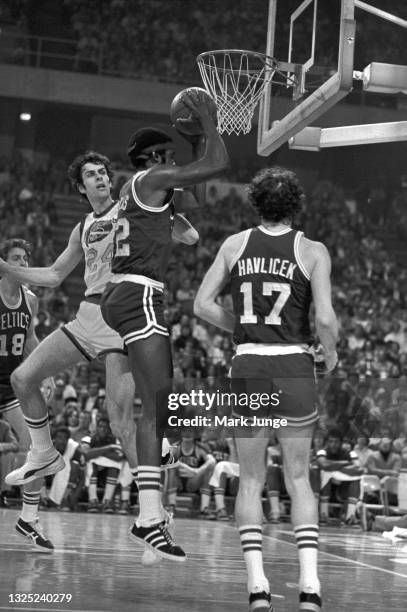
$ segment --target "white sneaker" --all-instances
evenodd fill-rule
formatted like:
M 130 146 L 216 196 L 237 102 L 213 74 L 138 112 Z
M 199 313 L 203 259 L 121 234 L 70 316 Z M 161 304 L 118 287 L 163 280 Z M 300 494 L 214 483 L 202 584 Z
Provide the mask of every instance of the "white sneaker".
M 33 449 L 28 452 L 26 462 L 23 466 L 9 473 L 5 478 L 6 484 L 16 486 L 23 485 L 45 476 L 54 474 L 65 468 L 65 463 L 61 455 L 53 448 L 46 451 L 38 451 Z

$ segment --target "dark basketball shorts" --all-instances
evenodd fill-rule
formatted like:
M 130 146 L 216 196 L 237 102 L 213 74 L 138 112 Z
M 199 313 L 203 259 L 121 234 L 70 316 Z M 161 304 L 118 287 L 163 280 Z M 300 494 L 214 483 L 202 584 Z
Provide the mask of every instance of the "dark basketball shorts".
M 233 405 L 233 416 L 252 417 L 256 416 L 256 419 L 287 419 L 287 426 L 296 427 L 306 427 L 318 421 L 318 413 L 316 407 L 316 386 L 313 357 L 306 353 L 295 354 L 271 356 L 267 355 L 243 354 L 237 356 L 233 359 L 231 373 L 231 391 L 237 398 Z
M 126 345 L 136 341 L 144 339 L 154 334 L 169 336 L 164 317 L 164 310 L 163 293 L 154 287 L 128 281 L 123 281 L 119 283 L 109 283 L 103 295 L 101 305 L 102 315 L 107 324 L 119 333 Z
M 16 408 L 20 406 L 19 401 L 16 397 L 12 388 L 10 384 L 0 384 L 0 414 Z

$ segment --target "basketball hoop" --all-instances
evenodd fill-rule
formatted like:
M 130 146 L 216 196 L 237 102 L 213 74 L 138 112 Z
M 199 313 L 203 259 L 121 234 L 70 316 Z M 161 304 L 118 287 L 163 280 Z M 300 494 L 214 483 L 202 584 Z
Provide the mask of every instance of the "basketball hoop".
M 273 80 L 276 74 L 283 75 L 279 68 L 279 62 L 273 58 L 264 54 L 250 51 L 238 50 L 215 50 L 202 53 L 196 58 L 203 82 L 207 90 L 213 97 L 217 106 L 218 129 L 219 133 L 247 134 L 250 130 L 254 111 L 265 89 Z M 285 86 L 290 77 L 285 73 L 284 78 Z

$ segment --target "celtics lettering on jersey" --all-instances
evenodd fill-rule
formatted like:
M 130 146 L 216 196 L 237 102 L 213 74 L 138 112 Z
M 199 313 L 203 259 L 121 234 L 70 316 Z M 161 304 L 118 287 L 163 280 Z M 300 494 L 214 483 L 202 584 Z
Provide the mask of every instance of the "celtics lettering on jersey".
M 19 303 L 15 306 L 9 306 L 0 292 L 0 384 L 8 386 L 11 373 L 19 366 L 23 359 L 24 347 L 28 330 L 30 326 L 32 317 L 31 309 L 28 302 L 27 295 L 30 292 L 25 288 L 20 288 L 20 298 Z
M 310 344 L 312 340 L 309 322 L 309 312 L 312 296 L 309 277 L 300 260 L 298 246 L 302 233 L 289 229 L 278 234 L 274 234 L 262 226 L 247 231 L 241 251 L 231 270 L 231 292 L 236 316 L 234 334 L 234 340 L 237 344 L 250 343 L 277 344 Z
M 168 265 L 172 243 L 172 231 L 174 219 L 173 190 L 169 192 L 166 200 L 162 207 L 153 207 L 143 204 L 137 196 L 136 187 L 137 179 L 145 172 L 137 174 L 122 187 L 119 205 L 117 229 L 115 236 L 115 248 L 112 263 L 112 272 L 116 274 L 130 274 L 143 276 L 158 282 L 162 283 Z

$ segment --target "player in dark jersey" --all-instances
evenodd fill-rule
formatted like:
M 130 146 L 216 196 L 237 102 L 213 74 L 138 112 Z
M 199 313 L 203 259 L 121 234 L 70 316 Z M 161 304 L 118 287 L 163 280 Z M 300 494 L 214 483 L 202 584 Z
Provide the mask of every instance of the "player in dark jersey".
M 173 190 L 200 183 L 223 172 L 228 164 L 228 156 L 222 139 L 218 134 L 205 99 L 200 94 L 192 94 L 184 100 L 193 113 L 200 119 L 203 131 L 197 152 L 198 158 L 187 165 L 179 166 L 174 163 L 174 148 L 171 139 L 165 132 L 151 128 L 140 129 L 131 139 L 128 150 L 129 157 L 137 172 L 122 189 L 115 251 L 111 267 L 115 277 L 106 290 L 102 302 L 102 313 L 107 323 L 122 336 L 128 349 L 130 365 L 143 406 L 143 413 L 137 429 L 137 445 L 139 461 L 139 490 L 140 514 L 133 527 L 132 534 L 136 540 L 144 541 L 161 556 L 178 561 L 185 561 L 185 554 L 170 537 L 162 520 L 162 509 L 160 497 L 160 451 L 167 407 L 167 398 L 172 382 L 172 360 L 169 336 L 164 319 L 163 299 L 164 277 L 169 258 L 172 225 L 174 221 Z
M 230 236 L 221 247 L 196 296 L 195 313 L 212 324 L 231 332 L 237 345 L 231 372 L 232 391 L 245 394 L 249 401 L 263 393 L 263 405 L 255 412 L 256 418 L 267 417 L 286 418 L 287 426 L 276 429 L 283 455 L 283 467 L 286 487 L 291 499 L 291 516 L 298 548 L 300 567 L 300 611 L 317 612 L 321 609 L 320 588 L 317 571 L 318 523 L 317 507 L 309 482 L 309 459 L 313 428 L 316 421 L 314 363 L 309 351 L 312 340 L 308 319 L 311 297 L 314 303 L 316 331 L 323 346 L 326 372 L 332 371 L 336 363 L 337 320 L 331 304 L 330 257 L 324 245 L 309 240 L 291 227 L 294 215 L 299 211 L 304 198 L 303 191 L 294 172 L 273 166 L 258 173 L 249 186 L 249 200 L 261 217 L 261 226 Z M 244 431 L 244 438 L 236 436 L 241 475 L 239 491 L 236 503 L 236 514 L 244 556 L 248 572 L 249 609 L 264 612 L 272 610 L 269 584 L 263 569 L 262 552 L 262 520 L 261 493 L 266 477 L 265 454 L 270 430 L 248 426 Z M 216 298 L 230 280 L 233 299 L 233 313 L 227 311 L 216 303 Z M 253 409 L 242 415 L 240 407 L 234 407 L 237 416 L 248 417 L 247 424 L 253 423 Z
M 200 511 L 203 518 L 207 517 L 209 513 L 210 492 L 208 482 L 214 467 L 215 460 L 211 453 L 208 453 L 206 448 L 195 441 L 193 431 L 185 427 L 181 434 L 181 442 L 179 448 L 178 457 L 179 465 L 175 468 L 168 471 L 167 490 L 167 498 L 169 510 L 175 513 L 177 489 L 186 492 L 200 492 Z
M 38 308 L 38 304 L 36 296 L 18 281 L 3 276 L 0 280 L 0 414 L 7 420 L 17 436 L 19 444 L 19 451 L 25 456 L 30 446 L 30 437 L 28 428 L 24 419 L 20 405 L 11 386 L 10 379 L 11 374 L 22 362 L 25 357 L 32 352 L 39 342 L 34 332 L 34 321 Z M 25 485 L 23 489 L 23 502 L 21 514 L 16 523 L 16 532 L 29 539 L 33 548 L 39 552 L 51 553 L 54 547 L 50 541 L 45 537 L 39 524 L 38 515 L 38 508 L 42 479 L 40 478 Z M 30 245 L 23 239 L 14 238 L 5 241 L 0 247 L 0 256 L 9 263 L 15 266 L 27 267 L 30 253 Z

